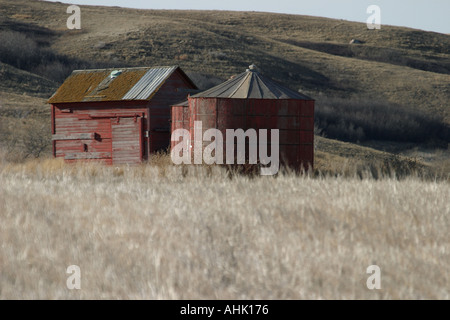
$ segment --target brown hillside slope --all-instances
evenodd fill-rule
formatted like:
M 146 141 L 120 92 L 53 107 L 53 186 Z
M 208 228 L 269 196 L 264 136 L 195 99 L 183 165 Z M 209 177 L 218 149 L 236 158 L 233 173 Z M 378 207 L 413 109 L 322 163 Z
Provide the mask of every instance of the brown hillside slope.
M 450 123 L 450 36 L 442 34 L 398 27 L 382 26 L 382 30 L 367 30 L 365 24 L 332 19 L 306 16 L 253 12 L 142 10 L 113 7 L 81 6 L 82 30 L 67 30 L 66 25 L 68 4 L 19 0 L 0 0 L 0 31 L 15 31 L 26 35 L 47 50 L 71 59 L 118 66 L 142 66 L 178 64 L 189 74 L 207 74 L 224 79 L 241 72 L 251 63 L 256 64 L 262 72 L 290 87 L 318 99 L 333 97 L 393 102 L 414 109 L 419 109 Z M 0 75 L 0 135 L 4 137 L 13 136 L 26 120 L 42 122 L 49 128 L 49 111 L 45 101 L 57 87 L 58 83 L 2 63 Z M 335 139 L 326 144 L 319 143 L 317 157 L 322 157 L 366 158 L 366 150 L 352 144 L 352 155 L 340 155 L 341 146 Z M 350 45 L 349 41 L 354 38 L 364 41 L 363 45 Z M 414 157 L 417 152 L 413 150 L 407 154 Z M 387 150 L 382 145 L 379 150 Z
M 360 96 L 399 103 L 414 108 L 419 108 L 441 116 L 450 123 L 448 103 L 450 99 L 450 39 L 448 35 L 398 27 L 382 26 L 382 30 L 367 30 L 365 24 L 339 20 L 306 16 L 251 12 L 141 10 L 114 7 L 82 6 L 82 30 L 70 30 L 66 29 L 67 4 L 20 0 L 16 1 L 1 0 L 0 14 L 19 23 L 30 23 L 53 32 L 51 46 L 55 51 L 79 58 L 121 63 L 132 65 L 179 64 L 187 71 L 208 73 L 226 78 L 243 70 L 250 63 L 255 63 L 264 72 L 295 89 L 299 89 L 314 97 L 327 96 L 351 97 Z M 348 45 L 352 37 L 366 41 L 363 45 Z

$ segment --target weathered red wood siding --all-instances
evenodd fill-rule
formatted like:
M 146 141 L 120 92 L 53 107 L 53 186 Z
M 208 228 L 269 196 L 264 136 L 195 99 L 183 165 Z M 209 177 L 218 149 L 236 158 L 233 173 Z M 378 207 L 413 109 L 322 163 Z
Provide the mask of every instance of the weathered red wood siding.
M 94 160 L 109 164 L 113 164 L 113 145 L 112 140 L 113 136 L 113 124 L 118 122 L 124 124 L 136 121 L 139 125 L 139 129 L 134 126 L 131 128 L 127 127 L 127 135 L 124 137 L 119 134 L 117 138 L 120 139 L 125 138 L 128 143 L 130 143 L 130 136 L 137 136 L 134 141 L 133 148 L 137 148 L 135 141 L 140 147 L 138 153 L 133 149 L 128 158 L 129 163 L 138 163 L 146 156 L 143 144 L 142 136 L 147 129 L 146 125 L 148 116 L 148 111 L 147 102 L 140 101 L 131 102 L 125 101 L 123 102 L 104 102 L 74 103 L 58 104 L 53 107 L 54 111 L 53 115 L 54 127 L 53 133 L 54 153 L 56 157 L 64 157 L 68 162 L 79 161 L 90 161 Z M 119 162 L 124 162 L 124 156 L 118 156 Z M 120 132 L 120 127 L 117 127 L 117 132 Z
M 114 164 L 137 164 L 141 162 L 143 157 L 142 138 L 142 118 L 120 118 L 111 122 L 112 132 L 112 160 Z
M 53 105 L 51 105 L 51 133 L 52 135 L 55 134 L 55 106 Z M 52 140 L 52 153 L 55 158 L 56 155 L 56 142 Z

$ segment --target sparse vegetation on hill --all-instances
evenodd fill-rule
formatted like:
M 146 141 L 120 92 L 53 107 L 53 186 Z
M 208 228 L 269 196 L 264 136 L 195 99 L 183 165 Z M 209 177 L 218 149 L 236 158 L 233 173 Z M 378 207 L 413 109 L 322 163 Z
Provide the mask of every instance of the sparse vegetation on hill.
M 316 126 L 325 137 L 354 142 L 378 141 L 383 144 L 397 141 L 435 148 L 448 149 L 448 136 L 450 89 L 450 40 L 448 35 L 421 31 L 398 27 L 382 26 L 382 30 L 367 30 L 365 24 L 324 18 L 252 12 L 225 12 L 142 10 L 106 7 L 82 6 L 82 30 L 70 30 L 66 28 L 67 4 L 22 0 L 14 1 L 0 0 L 0 37 L 10 45 L 0 47 L 0 124 L 0 137 L 13 137 L 23 131 L 31 121 L 44 122 L 49 129 L 49 113 L 45 101 L 73 69 L 131 66 L 180 64 L 202 90 L 215 85 L 244 70 L 251 63 L 255 63 L 262 72 L 295 90 L 299 90 L 317 99 Z M 354 38 L 361 40 L 363 44 L 348 44 Z
M 49 49 L 56 55 L 93 63 L 130 66 L 180 64 L 187 72 L 210 75 L 223 79 L 244 71 L 253 62 L 267 75 L 296 90 L 301 90 L 315 98 L 326 97 L 336 97 L 350 99 L 372 99 L 390 102 L 438 116 L 445 122 L 450 123 L 448 103 L 450 96 L 448 88 L 450 81 L 450 35 L 382 25 L 382 30 L 367 30 L 366 24 L 339 20 L 305 16 L 251 12 L 143 10 L 108 7 L 82 6 L 82 30 L 68 30 L 66 26 L 67 4 L 20 0 L 16 1 L 2 0 L 0 29 L 23 33 Z M 355 37 L 365 42 L 360 45 L 350 45 L 349 41 Z
M 82 60 L 74 57 L 68 57 L 64 55 L 56 53 L 49 48 L 30 38 L 25 33 L 14 31 L 0 31 L 0 43 L 3 43 L 0 47 L 0 62 L 8 64 L 16 68 L 30 72 L 60 84 L 71 74 L 73 70 L 84 69 L 104 68 L 111 67 L 111 63 L 106 62 Z
M 325 98 L 317 101 L 315 120 L 317 126 L 321 133 L 330 138 L 347 141 L 356 142 L 362 142 L 368 140 L 376 140 L 421 143 L 430 142 L 433 146 L 447 148 L 447 145 L 450 141 L 450 126 L 444 123 L 436 116 L 430 116 L 422 111 L 404 107 L 399 105 L 370 100 L 328 99 Z
M 367 45 L 360 45 L 326 42 L 297 41 L 293 40 L 286 40 L 287 43 L 312 50 L 343 57 L 353 58 L 371 61 L 375 61 L 402 66 L 406 66 L 411 68 L 438 73 L 446 74 L 450 74 L 450 60 L 439 56 L 435 56 L 422 52 L 415 52 L 402 48 L 382 47 Z

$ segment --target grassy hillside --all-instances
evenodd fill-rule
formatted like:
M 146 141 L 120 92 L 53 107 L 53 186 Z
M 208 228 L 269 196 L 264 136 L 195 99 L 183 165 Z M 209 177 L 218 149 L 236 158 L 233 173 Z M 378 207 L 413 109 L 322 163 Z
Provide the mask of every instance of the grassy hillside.
M 73 69 L 113 66 L 142 66 L 178 64 L 205 88 L 243 71 L 253 62 L 262 72 L 295 90 L 299 90 L 317 99 L 318 110 L 327 107 L 326 101 L 363 101 L 372 108 L 382 105 L 398 119 L 411 122 L 401 126 L 408 132 L 431 132 L 427 127 L 417 128 L 416 123 L 436 123 L 444 129 L 430 137 L 421 140 L 439 139 L 431 145 L 448 150 L 450 115 L 450 35 L 382 25 L 382 30 L 367 30 L 366 24 L 307 16 L 252 12 L 142 10 L 111 7 L 81 6 L 82 30 L 70 30 L 66 28 L 67 4 L 19 0 L 0 0 L 0 37 L 11 40 L 21 53 L 21 48 L 34 48 L 28 56 L 19 55 L 11 60 L 4 46 L 0 90 L 0 104 L 12 106 L 16 94 L 24 94 L 22 104 L 34 104 L 37 98 L 47 97 Z M 353 118 L 339 119 L 338 129 L 346 131 L 342 134 L 335 134 L 336 126 L 329 117 L 318 123 L 326 137 L 337 139 L 351 137 L 346 141 L 364 142 L 357 137 L 364 136 L 366 141 L 374 138 L 366 134 L 377 125 L 379 113 L 368 113 L 371 118 L 355 124 Z M 402 140 L 397 131 L 392 130 L 387 140 Z M 14 123 L 18 120 L 9 112 L 2 122 Z M 345 103 L 336 103 L 331 115 L 346 107 Z M 403 117 L 406 109 L 421 116 Z M 361 40 L 364 44 L 348 44 L 354 38 Z M 423 143 L 416 138 L 409 141 L 406 137 L 405 142 Z M 427 121 L 424 117 L 432 118 L 438 122 Z M 15 38 L 22 39 L 19 44 L 13 42 Z M 39 121 L 49 121 L 44 115 Z M 378 148 L 380 144 L 369 145 Z
M 47 31 L 51 48 L 59 53 L 83 59 L 142 65 L 169 64 L 178 63 L 188 71 L 201 72 L 227 77 L 244 70 L 251 63 L 255 63 L 264 72 L 295 89 L 301 89 L 312 95 L 369 96 L 375 99 L 401 103 L 414 108 L 423 108 L 432 112 L 437 112 L 449 120 L 448 103 L 449 99 L 450 39 L 448 35 L 397 27 L 383 26 L 381 30 L 368 30 L 365 24 L 316 17 L 250 12 L 230 12 L 139 10 L 110 7 L 82 6 L 82 30 L 66 30 L 66 4 L 29 1 L 2 1 L 1 15 L 14 22 L 27 25 L 32 24 Z M 364 45 L 350 45 L 349 41 L 354 38 L 364 41 Z

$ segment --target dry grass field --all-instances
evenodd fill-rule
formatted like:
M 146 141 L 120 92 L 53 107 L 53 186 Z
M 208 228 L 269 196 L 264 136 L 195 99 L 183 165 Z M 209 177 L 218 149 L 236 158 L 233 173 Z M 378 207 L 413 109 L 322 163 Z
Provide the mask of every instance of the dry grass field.
M 381 30 L 368 30 L 366 24 L 318 17 L 257 12 L 146 10 L 81 5 L 82 30 L 67 30 L 66 25 L 68 4 L 26 0 L 0 0 L 0 99 L 0 299 L 446 299 L 450 299 L 450 139 L 450 35 L 383 25 Z M 134 167 L 104 167 L 93 164 L 67 165 L 51 156 L 50 106 L 46 102 L 73 69 L 135 66 L 180 65 L 203 90 L 245 70 L 253 62 L 263 74 L 316 99 L 315 171 L 304 176 L 284 171 L 274 177 L 242 175 L 219 167 L 174 167 L 166 156 L 154 156 L 149 163 Z M 375 264 L 381 268 L 381 290 L 368 290 L 366 267 Z M 77 264 L 81 269 L 81 290 L 68 290 L 66 267 Z M 364 44 L 348 44 L 351 39 L 360 39 Z
M 254 177 L 231 175 L 223 168 L 183 167 L 167 165 L 166 160 L 161 159 L 154 164 L 135 167 L 103 167 L 91 164 L 69 166 L 58 160 L 36 160 L 20 164 L 0 163 L 0 299 L 289 299 L 450 299 L 450 237 L 448 233 L 450 226 L 450 186 L 447 180 L 423 180 L 412 177 L 401 179 L 379 179 L 343 177 L 316 177 L 286 173 L 273 177 Z M 366 268 L 373 263 L 381 268 L 381 290 L 368 290 Z M 78 265 L 81 269 L 81 290 L 69 290 L 66 286 L 68 265 Z

